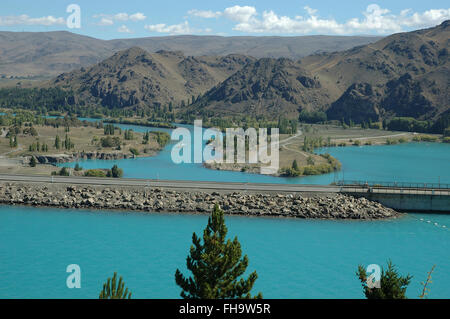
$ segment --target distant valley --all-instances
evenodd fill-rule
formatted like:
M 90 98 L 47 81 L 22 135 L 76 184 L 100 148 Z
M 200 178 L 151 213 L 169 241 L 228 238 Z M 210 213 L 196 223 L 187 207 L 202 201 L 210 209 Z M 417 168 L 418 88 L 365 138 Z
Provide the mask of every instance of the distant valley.
M 172 113 L 173 118 L 189 118 L 200 116 L 211 118 L 248 117 L 277 121 L 280 117 L 297 120 L 301 114 L 325 116 L 329 120 L 335 120 L 347 123 L 385 122 L 395 118 L 411 118 L 419 122 L 406 125 L 423 125 L 423 131 L 441 132 L 450 125 L 449 66 L 450 20 L 432 28 L 397 34 L 341 51 L 315 53 L 298 59 L 294 56 L 285 57 L 278 51 L 271 52 L 278 57 L 261 57 L 237 53 L 236 42 L 228 47 L 236 53 L 223 55 L 228 51 L 198 46 L 197 51 L 185 48 L 189 53 L 218 53 L 192 56 L 181 51 L 160 50 L 153 52 L 150 39 L 134 40 L 133 44 L 139 45 L 117 52 L 98 63 L 92 63 L 95 59 L 86 57 L 85 62 L 93 64 L 60 75 L 38 85 L 45 91 L 56 88 L 64 94 L 52 92 L 45 104 L 47 110 L 57 109 L 64 105 L 73 112 L 82 107 L 97 106 L 107 110 L 125 110 L 129 113 L 149 115 L 156 110 Z M 111 42 L 117 50 L 128 40 L 100 42 L 90 38 L 92 56 L 100 57 L 109 53 Z M 0 93 L 0 106 L 19 106 L 12 93 Z M 166 44 L 172 49 L 181 48 L 187 37 L 174 37 Z M 252 38 L 260 40 L 267 39 L 267 48 L 277 42 L 270 38 Z M 35 105 L 39 103 L 36 91 L 32 94 Z M 261 49 L 260 55 L 267 55 L 269 51 Z M 252 47 L 251 40 L 245 47 L 247 51 Z M 299 50 L 297 55 L 313 53 Z M 29 57 L 23 56 L 23 61 L 34 61 Z M 298 38 L 285 38 L 284 41 L 294 41 Z M 84 43 L 74 41 L 71 45 Z M 49 52 L 59 52 L 49 48 Z

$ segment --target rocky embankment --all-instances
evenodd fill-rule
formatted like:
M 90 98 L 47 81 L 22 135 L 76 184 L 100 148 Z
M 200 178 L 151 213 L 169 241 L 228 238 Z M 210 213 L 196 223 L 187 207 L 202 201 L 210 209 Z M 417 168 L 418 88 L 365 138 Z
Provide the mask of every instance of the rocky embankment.
M 320 195 L 298 194 L 271 194 L 211 192 L 205 191 L 181 191 L 156 188 L 118 187 L 46 184 L 0 183 L 0 203 L 11 205 L 23 205 L 65 208 L 112 209 L 141 211 L 148 212 L 205 213 L 211 212 L 215 203 L 219 204 L 226 214 L 237 215 L 264 216 L 277 216 L 303 218 L 328 219 L 372 219 L 395 218 L 401 214 L 378 203 L 361 198 L 356 198 L 340 194 L 324 194 Z
M 35 155 L 36 160 L 41 164 L 54 164 L 72 162 L 82 160 L 94 159 L 105 160 L 115 160 L 132 158 L 137 157 L 131 153 L 115 152 L 94 152 L 76 152 L 69 154 L 40 155 Z M 149 150 L 151 151 L 142 155 L 149 156 L 154 156 L 157 152 L 157 150 Z

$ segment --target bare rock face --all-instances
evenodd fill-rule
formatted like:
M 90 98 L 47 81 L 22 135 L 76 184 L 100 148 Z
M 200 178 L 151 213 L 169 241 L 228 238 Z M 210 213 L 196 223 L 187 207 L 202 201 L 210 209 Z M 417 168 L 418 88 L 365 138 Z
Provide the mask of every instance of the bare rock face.
M 180 52 L 159 51 L 155 53 L 151 53 L 139 47 L 133 47 L 126 50 L 120 51 L 99 63 L 90 67 L 62 74 L 44 85 L 51 87 L 57 86 L 63 88 L 69 87 L 78 92 L 76 96 L 79 102 L 101 105 L 111 108 L 152 107 L 167 105 L 171 102 L 177 104 L 205 92 L 237 71 L 254 59 L 250 57 L 236 55 L 230 56 L 215 56 L 199 57 L 185 56 Z
M 376 122 L 380 120 L 379 103 L 379 97 L 373 87 L 367 83 L 356 83 L 351 85 L 339 99 L 331 105 L 327 112 L 328 119 L 335 120 L 344 120 L 349 121 L 350 119 L 355 122 L 371 121 Z
M 273 216 L 322 219 L 358 219 L 367 220 L 399 217 L 401 214 L 378 203 L 363 198 L 359 198 L 338 194 L 333 194 L 309 197 L 305 197 L 299 194 L 271 194 L 227 193 L 190 191 L 179 191 L 155 188 L 114 187 L 53 184 L 49 185 L 12 183 L 0 183 L 0 204 L 16 205 L 48 206 L 64 208 L 106 209 L 111 210 L 118 209 L 151 212 L 210 213 L 217 202 L 226 214 L 256 216 Z

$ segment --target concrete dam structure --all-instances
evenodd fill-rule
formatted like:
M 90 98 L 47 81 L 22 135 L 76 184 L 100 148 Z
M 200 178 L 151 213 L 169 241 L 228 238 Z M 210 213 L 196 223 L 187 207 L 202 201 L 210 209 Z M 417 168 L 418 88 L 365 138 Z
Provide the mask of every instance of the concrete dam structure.
M 363 197 L 369 200 L 375 201 L 380 203 L 387 207 L 400 211 L 409 212 L 421 212 L 444 213 L 450 213 L 450 185 L 446 184 L 435 184 L 431 183 L 427 184 L 407 183 L 383 183 L 341 182 L 337 184 L 341 186 L 340 192 L 350 194 L 356 197 Z

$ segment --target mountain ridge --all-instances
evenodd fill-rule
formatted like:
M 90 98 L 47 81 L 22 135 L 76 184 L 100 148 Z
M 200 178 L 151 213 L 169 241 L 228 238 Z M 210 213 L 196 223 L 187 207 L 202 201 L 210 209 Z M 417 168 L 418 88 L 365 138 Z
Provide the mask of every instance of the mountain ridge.
M 404 33 L 395 34 L 372 44 L 357 47 L 341 52 L 315 54 L 289 63 L 280 64 L 272 60 L 272 68 L 264 71 L 266 75 L 264 89 L 259 96 L 254 94 L 243 103 L 235 94 L 245 94 L 254 83 L 247 70 L 252 68 L 247 66 L 222 83 L 205 93 L 197 103 L 190 107 L 189 112 L 196 114 L 224 114 L 228 108 L 229 112 L 246 114 L 253 109 L 253 105 L 265 105 L 268 114 L 275 99 L 278 103 L 280 115 L 295 118 L 302 111 L 326 111 L 329 119 L 349 122 L 380 121 L 394 117 L 413 117 L 419 120 L 436 121 L 450 108 L 449 83 L 449 69 L 450 23 L 446 21 L 440 25 L 432 28 Z M 290 83 L 287 87 L 280 86 L 270 80 L 274 74 L 282 75 L 278 82 Z M 228 92 L 218 101 L 216 92 Z M 302 78 L 304 83 L 298 84 Z M 255 67 L 259 60 L 253 63 Z
M 310 36 L 288 37 L 260 37 L 244 36 L 232 37 L 210 36 L 169 36 L 123 39 L 103 40 L 66 31 L 38 32 L 18 32 L 0 31 L 0 74 L 6 77 L 15 76 L 27 77 L 39 76 L 48 78 L 83 67 L 87 67 L 100 62 L 117 52 L 138 46 L 152 53 L 162 50 L 171 51 L 181 51 L 188 56 L 202 56 L 206 55 L 221 56 L 232 54 L 240 54 L 253 56 L 257 58 L 268 57 L 287 57 L 295 59 L 317 52 L 327 51 L 339 51 L 358 45 L 376 41 L 382 37 L 364 36 Z

